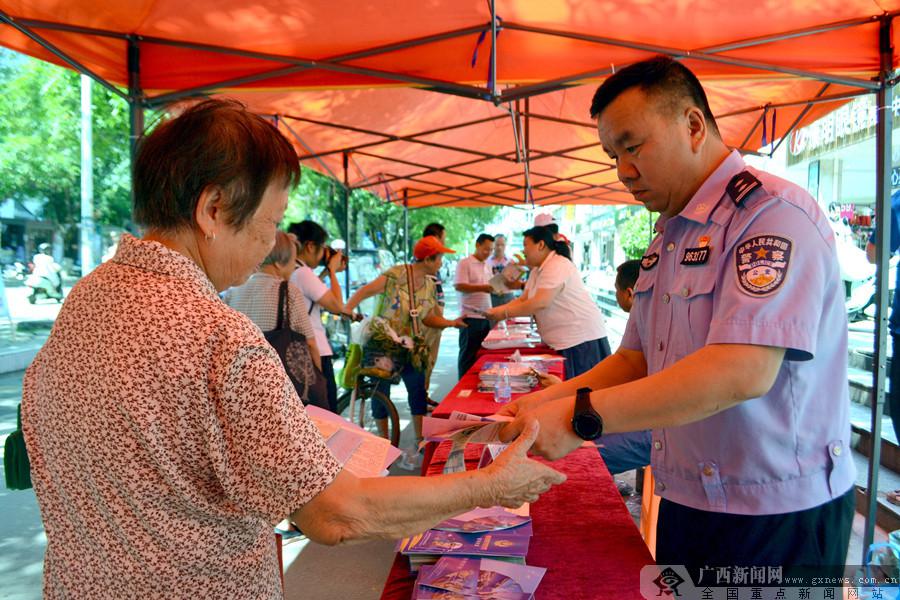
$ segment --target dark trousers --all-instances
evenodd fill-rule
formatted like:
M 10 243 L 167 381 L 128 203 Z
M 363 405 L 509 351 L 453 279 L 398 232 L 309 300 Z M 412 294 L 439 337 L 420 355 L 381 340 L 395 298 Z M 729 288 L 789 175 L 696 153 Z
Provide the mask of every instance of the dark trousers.
M 459 330 L 458 376 L 461 379 L 466 372 L 473 366 L 476 361 L 478 352 L 482 343 L 490 331 L 491 327 L 491 323 L 488 319 L 472 318 L 464 318 L 467 327 Z
M 704 566 L 751 567 L 755 566 L 810 567 L 821 571 L 822 576 L 841 576 L 845 562 L 855 507 L 855 493 L 853 489 L 845 494 L 813 509 L 790 513 L 770 515 L 743 515 L 711 512 L 694 509 L 663 499 L 660 504 L 657 531 L 657 563 L 661 565 L 685 565 L 694 578 Z
M 888 374 L 889 380 L 888 406 L 895 434 L 900 441 L 900 335 L 892 335 L 893 348 L 890 369 Z
M 322 372 L 326 382 L 328 403 L 329 407 L 332 412 L 337 412 L 337 388 L 332 356 L 321 356 Z
M 605 358 L 611 354 L 610 346 L 606 337 L 599 339 L 588 341 L 566 349 L 558 351 L 565 359 L 564 364 L 565 380 L 571 379 L 588 371 Z
M 407 390 L 408 404 L 412 415 L 424 415 L 427 411 L 426 398 L 425 373 L 415 369 L 411 363 L 407 363 L 401 372 L 401 377 Z M 371 411 L 374 418 L 383 419 L 388 417 L 387 411 L 380 402 L 372 401 L 371 406 Z M 392 383 L 388 380 L 380 380 L 375 389 L 390 399 Z

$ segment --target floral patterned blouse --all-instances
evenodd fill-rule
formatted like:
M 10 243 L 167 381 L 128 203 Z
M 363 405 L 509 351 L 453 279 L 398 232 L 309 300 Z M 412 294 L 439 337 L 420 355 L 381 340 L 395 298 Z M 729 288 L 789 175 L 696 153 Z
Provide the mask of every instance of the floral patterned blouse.
M 383 273 L 386 279 L 385 289 L 380 297 L 376 315 L 386 319 L 396 333 L 401 336 L 413 336 L 412 323 L 410 313 L 411 303 L 406 265 L 402 264 L 392 267 Z M 426 318 L 437 305 L 436 286 L 434 280 L 430 277 L 424 277 L 424 282 L 415 291 L 416 306 L 419 311 L 419 321 L 420 327 L 422 319 Z
M 26 373 L 23 390 L 23 428 L 31 461 L 32 477 L 48 539 L 44 570 L 44 598 L 59 598 L 278 598 L 282 597 L 272 526 L 324 490 L 341 469 L 305 412 L 276 354 L 248 317 L 226 307 L 203 272 L 190 259 L 155 242 L 142 241 L 125 234 L 114 258 L 80 281 L 68 296 L 50 337 Z

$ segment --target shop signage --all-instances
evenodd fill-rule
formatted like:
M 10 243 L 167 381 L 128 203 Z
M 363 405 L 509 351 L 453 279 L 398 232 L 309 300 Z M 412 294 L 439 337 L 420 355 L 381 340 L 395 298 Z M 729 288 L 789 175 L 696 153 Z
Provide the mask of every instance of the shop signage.
M 857 98 L 807 126 L 793 131 L 788 141 L 788 164 L 793 165 L 874 136 L 877 113 L 874 96 L 869 95 Z M 897 127 L 900 114 L 900 95 L 894 97 L 892 107 Z

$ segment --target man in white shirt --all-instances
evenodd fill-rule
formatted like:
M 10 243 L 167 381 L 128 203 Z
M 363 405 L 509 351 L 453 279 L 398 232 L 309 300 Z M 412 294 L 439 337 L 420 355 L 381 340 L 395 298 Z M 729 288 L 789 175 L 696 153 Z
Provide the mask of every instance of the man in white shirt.
M 494 237 L 483 232 L 477 237 L 475 253 L 460 260 L 456 268 L 455 289 L 461 293 L 460 312 L 467 326 L 459 332 L 458 374 L 461 379 L 475 362 L 479 348 L 490 330 L 492 324 L 485 316 L 486 311 L 491 310 L 491 293 L 493 289 L 489 282 L 492 276 L 487 260 L 493 251 Z
M 309 315 L 322 362 L 322 369 L 328 388 L 329 407 L 335 412 L 337 403 L 337 388 L 333 365 L 333 351 L 329 342 L 321 317 L 321 307 L 335 314 L 345 314 L 343 296 L 337 274 L 345 269 L 342 252 L 334 252 L 325 266 L 329 278 L 330 286 L 326 285 L 313 270 L 321 263 L 325 255 L 327 233 L 319 224 L 307 220 L 290 226 L 289 231 L 298 238 L 298 266 L 290 278 L 290 283 L 300 289 L 311 307 Z
M 486 260 L 493 276 L 502 274 L 508 265 L 515 262 L 506 256 L 505 252 L 506 248 L 506 238 L 503 234 L 495 235 L 493 254 Z M 498 306 L 512 301 L 515 297 L 511 290 L 500 294 L 491 292 L 491 306 Z M 515 282 L 508 281 L 506 282 L 508 290 L 517 289 L 521 289 L 522 285 L 517 279 Z

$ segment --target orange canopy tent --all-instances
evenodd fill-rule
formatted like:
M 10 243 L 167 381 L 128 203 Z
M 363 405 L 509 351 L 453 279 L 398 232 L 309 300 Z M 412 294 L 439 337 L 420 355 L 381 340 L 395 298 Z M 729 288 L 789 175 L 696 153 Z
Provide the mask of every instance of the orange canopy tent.
M 736 3 L 717 0 L 612 2 L 608 0 L 343 0 L 193 0 L 0 0 L 0 45 L 81 71 L 129 101 L 134 139 L 143 131 L 142 108 L 213 93 L 237 96 L 258 112 L 272 116 L 295 142 L 303 163 L 336 176 L 349 188 L 363 186 L 410 207 L 630 202 L 597 142 L 587 111 L 594 85 L 617 68 L 659 52 L 684 60 L 702 79 L 726 142 L 748 153 L 782 142 L 790 131 L 857 95 L 876 92 L 878 107 L 892 106 L 896 57 L 893 40 L 900 0 L 764 0 Z M 878 216 L 890 211 L 892 110 L 878 110 Z M 875 348 L 873 435 L 879 437 L 884 394 L 885 312 L 880 311 Z M 877 219 L 879 306 L 887 306 L 887 219 Z M 876 497 L 870 493 L 865 544 L 873 538 Z M 876 489 L 880 444 L 874 444 L 868 489 Z
M 880 39 L 892 36 L 900 1 L 754 2 L 724 6 L 719 1 L 611 3 L 607 2 L 506 0 L 351 2 L 244 0 L 187 3 L 168 0 L 109 1 L 0 0 L 0 45 L 86 72 L 141 108 L 210 93 L 234 95 L 258 112 L 278 117 L 306 165 L 413 207 L 632 202 L 599 146 L 587 109 L 595 83 L 617 68 L 658 52 L 680 57 L 703 79 L 727 143 L 752 153 L 827 112 L 849 97 L 878 90 L 882 64 Z M 888 60 L 891 71 L 897 62 L 892 49 Z

